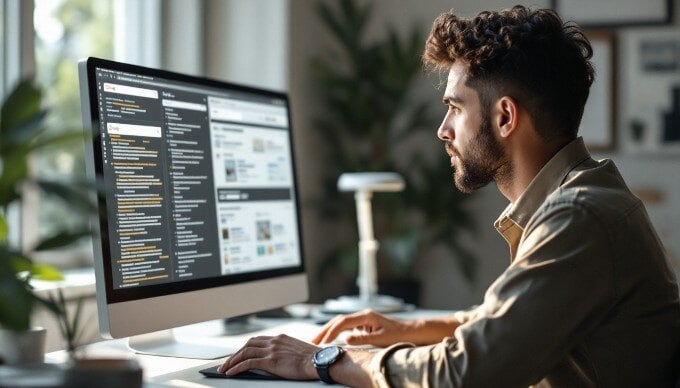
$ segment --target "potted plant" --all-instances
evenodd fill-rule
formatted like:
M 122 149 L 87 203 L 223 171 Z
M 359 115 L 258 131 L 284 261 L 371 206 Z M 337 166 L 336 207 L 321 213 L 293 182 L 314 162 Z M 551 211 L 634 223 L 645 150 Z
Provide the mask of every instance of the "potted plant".
M 378 255 L 380 293 L 395 294 L 385 288 L 389 282 L 397 281 L 397 290 L 418 288 L 413 271 L 419 259 L 426 256 L 429 248 L 439 244 L 446 246 L 466 279 L 473 281 L 477 264 L 474 255 L 459 242 L 459 231 L 472 229 L 476 226 L 464 203 L 471 197 L 451 188 L 451 170 L 447 163 L 428 157 L 432 150 L 410 145 L 415 137 L 425 131 L 430 135 L 441 119 L 430 110 L 432 103 L 418 98 L 414 92 L 414 82 L 421 72 L 420 58 L 424 37 L 416 27 L 406 36 L 402 36 L 392 27 L 387 28 L 387 35 L 382 39 L 368 41 L 364 34 L 372 15 L 371 2 L 361 6 L 350 0 L 341 0 L 334 9 L 323 3 L 319 4 L 318 13 L 342 51 L 332 51 L 313 60 L 312 65 L 319 89 L 321 113 L 314 122 L 327 146 L 323 198 L 315 202 L 324 216 L 340 223 L 354 223 L 354 202 L 352 197 L 337 191 L 338 175 L 344 172 L 377 171 L 396 171 L 406 179 L 406 189 L 402 193 L 376 194 L 373 204 L 376 236 L 381 245 Z M 320 277 L 339 266 L 348 270 L 348 278 L 353 278 L 356 270 L 357 257 L 356 240 L 351 240 L 328 256 L 322 263 Z M 398 295 L 416 303 L 419 296 Z
M 70 141 L 82 136 L 81 132 L 70 131 L 54 135 L 46 132 L 43 122 L 48 112 L 43 106 L 41 90 L 30 80 L 24 80 L 18 84 L 5 100 L 0 109 L 0 360 L 5 363 L 41 362 L 44 354 L 44 329 L 31 327 L 31 315 L 37 304 L 42 304 L 56 314 L 61 312 L 53 300 L 39 298 L 31 290 L 30 279 L 57 280 L 62 279 L 61 273 L 54 267 L 33 262 L 27 252 L 58 248 L 69 244 L 90 233 L 89 230 L 63 230 L 40 241 L 36 246 L 24 251 L 7 239 L 10 226 L 7 220 L 9 208 L 21 202 L 22 190 L 28 185 L 34 185 L 47 193 L 64 199 L 66 203 L 82 208 L 92 209 L 90 202 L 78 187 L 71 187 L 64 183 L 34 179 L 29 176 L 29 155 L 33 152 L 58 143 Z

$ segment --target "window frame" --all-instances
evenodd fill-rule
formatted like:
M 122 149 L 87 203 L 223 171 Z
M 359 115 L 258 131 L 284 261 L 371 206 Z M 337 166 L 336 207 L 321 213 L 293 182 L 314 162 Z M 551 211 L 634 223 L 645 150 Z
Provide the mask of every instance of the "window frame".
M 114 0 L 114 35 L 124 37 L 114 42 L 114 59 L 136 63 L 147 66 L 159 67 L 161 59 L 162 27 L 161 0 L 138 1 L 134 0 Z M 20 79 L 34 75 L 36 70 L 34 16 L 35 4 L 33 0 L 0 0 L 3 11 L 3 45 L 2 60 L 3 70 L 0 74 L 2 78 L 2 97 L 6 96 Z M 7 220 L 10 225 L 9 246 L 17 247 L 30 254 L 38 262 L 54 265 L 63 269 L 92 266 L 92 244 L 83 244 L 77 247 L 38 252 L 29 252 L 39 240 L 38 229 L 40 206 L 40 194 L 36 188 L 24 187 L 22 194 L 22 203 L 11 206 L 8 210 Z M 35 163 L 29 162 L 30 174 L 36 176 Z M 142 43 L 137 40 L 137 36 L 146 36 Z M 127 50 L 116 49 L 116 46 L 127 47 Z M 123 29 L 124 33 L 115 29 Z
M 32 17 L 33 19 L 34 0 L 19 1 L 5 0 L 0 0 L 0 5 L 3 9 L 3 45 L 2 60 L 3 70 L 1 75 L 3 79 L 2 86 L 3 84 L 2 96 L 6 96 L 21 78 L 33 74 L 35 69 L 35 64 L 33 46 L 34 34 Z M 31 23 L 26 23 L 27 18 Z

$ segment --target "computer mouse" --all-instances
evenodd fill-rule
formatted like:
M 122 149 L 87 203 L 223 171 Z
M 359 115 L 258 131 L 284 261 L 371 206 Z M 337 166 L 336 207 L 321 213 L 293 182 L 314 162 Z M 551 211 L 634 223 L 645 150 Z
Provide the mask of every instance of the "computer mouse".
M 217 372 L 219 365 L 217 365 L 212 367 L 201 370 L 198 372 L 207 377 L 214 378 L 225 378 L 248 379 L 273 380 L 279 380 L 283 378 L 261 369 L 251 369 L 247 371 L 231 376 L 225 375 L 227 374 Z

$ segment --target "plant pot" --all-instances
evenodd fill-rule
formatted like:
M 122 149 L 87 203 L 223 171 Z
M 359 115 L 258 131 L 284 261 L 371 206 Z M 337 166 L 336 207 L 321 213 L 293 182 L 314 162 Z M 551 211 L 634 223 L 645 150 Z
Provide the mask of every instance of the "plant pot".
M 116 388 L 120 387 L 133 388 L 141 388 L 143 384 L 143 375 L 142 370 L 138 362 L 134 359 L 114 358 L 94 358 L 84 359 L 74 359 L 68 364 L 64 371 L 64 386 L 72 388 L 87 388 L 91 387 L 104 388 Z
M 0 358 L 4 364 L 10 365 L 35 364 L 44 362 L 46 334 L 46 329 L 40 327 L 36 327 L 26 331 L 16 331 L 5 329 L 0 329 Z

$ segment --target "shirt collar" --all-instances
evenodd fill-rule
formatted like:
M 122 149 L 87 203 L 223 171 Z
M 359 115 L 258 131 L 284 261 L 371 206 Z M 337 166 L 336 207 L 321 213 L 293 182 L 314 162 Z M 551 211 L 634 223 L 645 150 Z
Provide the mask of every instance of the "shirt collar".
M 528 221 L 549 195 L 559 187 L 564 181 L 570 171 L 590 157 L 582 138 L 583 137 L 579 137 L 566 145 L 553 156 L 543 167 L 530 183 L 523 193 L 514 204 L 510 204 L 500 216 L 497 222 L 498 223 L 507 217 L 523 229 L 524 229 Z

